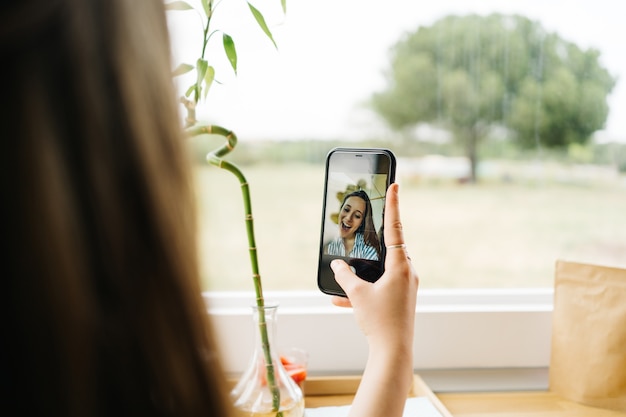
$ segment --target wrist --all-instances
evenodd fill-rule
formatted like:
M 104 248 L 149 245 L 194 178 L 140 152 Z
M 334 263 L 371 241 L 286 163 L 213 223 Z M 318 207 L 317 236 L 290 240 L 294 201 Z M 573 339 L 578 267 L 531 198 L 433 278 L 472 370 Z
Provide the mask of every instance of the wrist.
M 379 375 L 386 375 L 389 381 L 392 381 L 397 388 L 406 387 L 407 393 L 413 380 L 413 344 L 401 343 L 396 345 L 384 345 L 383 347 L 371 346 L 369 351 L 367 368 L 372 369 L 376 369 Z
M 389 361 L 406 361 L 412 364 L 413 356 L 413 331 L 399 331 L 397 332 L 387 332 L 387 334 L 383 336 L 375 337 L 374 336 L 368 337 L 369 355 Z

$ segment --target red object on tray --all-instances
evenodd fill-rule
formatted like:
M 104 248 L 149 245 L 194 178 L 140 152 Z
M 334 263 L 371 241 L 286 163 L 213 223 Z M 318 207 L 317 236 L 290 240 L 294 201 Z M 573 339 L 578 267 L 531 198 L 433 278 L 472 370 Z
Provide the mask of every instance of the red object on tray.
M 302 384 L 306 378 L 307 373 L 306 368 L 303 364 L 293 363 L 288 358 L 284 356 L 280 356 L 281 363 L 293 380 L 302 388 Z

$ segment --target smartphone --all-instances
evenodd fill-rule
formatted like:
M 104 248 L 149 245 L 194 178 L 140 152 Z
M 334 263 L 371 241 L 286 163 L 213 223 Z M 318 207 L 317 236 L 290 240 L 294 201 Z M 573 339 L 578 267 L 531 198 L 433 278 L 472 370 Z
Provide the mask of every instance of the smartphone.
M 365 280 L 375 282 L 382 274 L 384 270 L 385 249 L 383 233 L 383 221 L 386 192 L 389 186 L 395 181 L 396 159 L 391 150 L 374 148 L 334 148 L 327 154 L 325 168 L 325 179 L 322 214 L 317 281 L 319 289 L 326 294 L 344 296 L 346 295 L 334 278 L 330 265 L 331 260 L 338 258 L 346 261 L 356 275 Z

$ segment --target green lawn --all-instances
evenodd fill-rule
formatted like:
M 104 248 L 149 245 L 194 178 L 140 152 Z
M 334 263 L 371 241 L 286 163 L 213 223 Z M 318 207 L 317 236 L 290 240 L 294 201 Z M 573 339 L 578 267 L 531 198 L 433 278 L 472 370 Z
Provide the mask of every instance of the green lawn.
M 494 182 L 472 186 L 449 183 L 426 183 L 399 177 L 402 216 L 407 244 L 423 288 L 496 287 L 551 287 L 555 260 L 562 259 L 626 267 L 626 180 L 598 186 L 570 185 L 553 182 L 536 183 Z M 250 185 L 261 274 L 265 290 L 300 289 L 316 289 L 316 269 L 324 174 L 322 165 L 298 164 L 244 167 Z M 215 290 L 253 290 L 239 185 L 232 174 L 210 166 L 196 168 L 201 220 L 200 243 L 204 288 Z

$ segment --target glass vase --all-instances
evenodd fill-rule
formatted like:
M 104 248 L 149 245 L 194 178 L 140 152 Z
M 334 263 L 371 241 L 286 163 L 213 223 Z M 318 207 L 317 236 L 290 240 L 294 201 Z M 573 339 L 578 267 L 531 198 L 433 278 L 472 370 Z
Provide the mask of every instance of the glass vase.
M 280 360 L 275 340 L 277 312 L 278 306 L 274 304 L 262 307 L 252 306 L 253 314 L 254 350 L 250 362 L 235 387 L 231 392 L 231 397 L 238 417 L 304 417 L 304 397 L 302 391 L 286 371 Z

